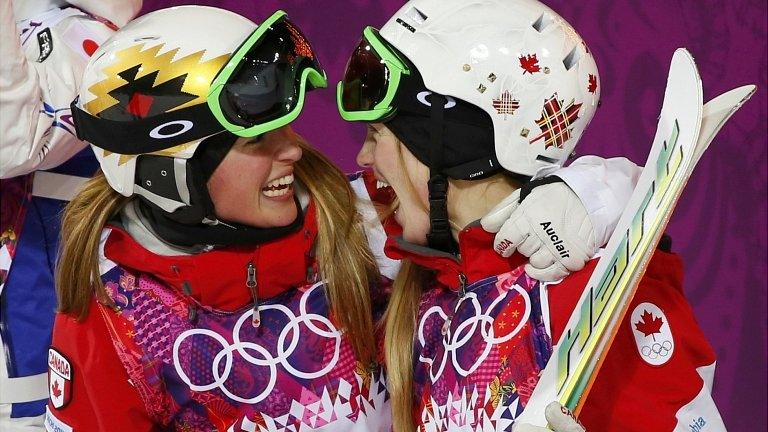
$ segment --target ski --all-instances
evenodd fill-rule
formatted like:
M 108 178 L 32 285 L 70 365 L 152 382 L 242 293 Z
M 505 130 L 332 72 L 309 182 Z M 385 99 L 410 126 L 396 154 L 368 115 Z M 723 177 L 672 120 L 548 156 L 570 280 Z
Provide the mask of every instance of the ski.
M 696 165 L 701 157 L 724 125 L 737 110 L 748 100 L 749 100 L 756 90 L 756 86 L 752 85 L 745 85 L 731 90 L 716 97 L 705 104 L 703 108 L 703 115 L 699 139 L 695 148 L 694 158 L 690 168 L 692 170 Z
M 558 401 L 573 411 L 578 412 L 613 339 L 681 193 L 696 164 L 719 130 L 730 117 L 754 93 L 754 86 L 745 86 L 730 91 L 702 106 L 702 94 L 701 83 L 694 60 L 686 49 L 678 49 L 673 56 L 657 130 L 645 166 L 635 189 L 600 260 L 571 316 L 560 340 L 553 348 L 553 353 L 523 413 L 515 421 L 545 426 L 544 408 L 552 401 Z

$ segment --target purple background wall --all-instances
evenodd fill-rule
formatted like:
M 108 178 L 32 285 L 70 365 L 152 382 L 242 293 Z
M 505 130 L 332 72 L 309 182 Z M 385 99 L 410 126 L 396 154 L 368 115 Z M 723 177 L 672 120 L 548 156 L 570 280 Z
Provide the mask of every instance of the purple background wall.
M 703 79 L 705 100 L 737 86 L 752 83 L 759 85 L 757 93 L 719 134 L 688 185 L 668 229 L 673 236 L 675 249 L 686 261 L 686 293 L 705 332 L 719 356 L 714 395 L 729 430 L 766 430 L 766 286 L 768 142 L 766 138 L 767 96 L 766 0 L 588 0 L 584 1 L 544 0 L 577 28 L 595 54 L 602 78 L 602 106 L 577 149 L 580 154 L 623 155 L 642 165 L 653 136 L 663 94 L 669 62 L 675 47 L 686 47 L 694 54 Z M 335 89 L 313 93 L 296 127 L 305 137 L 328 154 L 345 170 L 355 170 L 354 154 L 364 135 L 362 126 L 344 123 L 335 112 L 334 92 L 348 56 L 365 25 L 381 26 L 404 2 L 400 0 L 325 0 L 201 1 L 145 0 L 144 12 L 168 6 L 193 3 L 214 5 L 236 11 L 258 22 L 282 7 L 312 41 Z

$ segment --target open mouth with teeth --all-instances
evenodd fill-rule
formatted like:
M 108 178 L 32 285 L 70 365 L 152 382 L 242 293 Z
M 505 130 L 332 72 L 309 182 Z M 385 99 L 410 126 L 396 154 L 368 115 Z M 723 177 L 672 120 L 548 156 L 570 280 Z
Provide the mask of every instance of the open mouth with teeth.
M 262 193 L 266 196 L 271 198 L 280 197 L 287 195 L 292 192 L 293 188 L 294 177 L 293 174 L 290 174 L 285 176 L 269 181 L 266 186 L 262 188 Z

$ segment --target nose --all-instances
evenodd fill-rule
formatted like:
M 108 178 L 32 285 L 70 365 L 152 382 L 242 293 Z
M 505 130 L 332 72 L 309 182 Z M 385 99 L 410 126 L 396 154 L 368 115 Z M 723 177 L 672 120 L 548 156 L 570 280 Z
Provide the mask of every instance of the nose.
M 278 141 L 278 145 L 275 152 L 275 159 L 287 163 L 294 163 L 301 159 L 303 153 L 300 143 L 300 137 L 288 126 L 283 127 L 274 132 L 280 135 Z
M 369 168 L 373 165 L 374 161 L 373 153 L 375 146 L 374 141 L 370 139 L 366 139 L 363 145 L 357 154 L 356 161 L 359 166 L 363 168 Z

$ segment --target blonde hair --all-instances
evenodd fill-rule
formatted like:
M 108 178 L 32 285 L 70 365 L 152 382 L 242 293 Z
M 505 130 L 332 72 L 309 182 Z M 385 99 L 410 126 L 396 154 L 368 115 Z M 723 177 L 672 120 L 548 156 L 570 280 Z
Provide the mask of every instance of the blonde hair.
M 413 350 L 419 307 L 422 294 L 432 281 L 434 273 L 405 259 L 401 263 L 401 268 L 395 279 L 390 300 L 385 314 L 384 357 L 387 370 L 387 386 L 391 401 L 393 431 L 412 431 L 416 426 L 414 415 Z M 480 183 L 474 182 L 472 186 L 482 188 L 479 192 L 475 192 L 473 196 L 477 198 L 488 196 L 491 187 L 495 184 L 513 188 L 520 187 L 515 180 L 504 174 L 498 174 Z M 398 139 L 397 153 L 400 161 L 400 168 L 405 169 L 403 152 L 404 144 Z M 466 186 L 466 182 L 455 182 L 449 178 L 449 197 L 452 188 L 459 184 Z M 407 184 L 413 194 L 417 194 L 415 185 L 409 180 Z M 462 229 L 450 218 L 449 222 L 454 229 Z M 429 215 L 428 208 L 425 203 L 422 209 Z
M 98 300 L 105 301 L 109 300 L 102 282 L 99 267 L 99 247 L 103 228 L 108 221 L 115 216 L 130 199 L 113 190 L 102 172 L 98 171 L 94 177 L 88 181 L 80 192 L 67 205 L 62 215 L 58 258 L 56 269 L 56 284 L 59 312 L 83 319 L 87 314 L 89 305 L 95 291 Z
M 384 315 L 384 356 L 387 373 L 387 387 L 391 400 L 392 423 L 394 431 L 407 431 L 414 430 L 415 426 L 413 415 L 413 347 L 416 324 L 421 295 L 429 277 L 429 272 L 406 259 L 401 261 L 401 267 L 395 279 L 391 295 L 387 309 Z
M 300 140 L 303 156 L 294 166 L 296 175 L 308 189 L 317 208 L 318 235 L 316 242 L 316 252 L 320 273 L 327 283 L 326 290 L 334 318 L 346 332 L 359 360 L 367 365 L 375 361 L 374 329 L 369 288 L 376 280 L 377 268 L 356 210 L 356 198 L 350 187 L 346 176 L 323 155 L 304 141 Z M 56 281 L 60 312 L 82 319 L 87 315 L 90 302 L 94 295 L 100 300 L 110 303 L 102 282 L 99 270 L 99 248 L 101 233 L 106 223 L 118 213 L 130 198 L 123 197 L 109 186 L 103 173 L 99 172 L 67 206 L 62 217 L 60 249 L 56 273 Z
M 413 415 L 414 406 L 413 395 L 413 345 L 418 312 L 421 296 L 431 273 L 407 259 L 403 259 L 398 273 L 394 281 L 391 296 L 383 318 L 384 326 L 384 357 L 387 373 L 387 387 L 391 402 L 392 424 L 392 431 L 411 431 L 416 427 Z M 405 163 L 403 151 L 404 145 L 398 138 L 396 148 L 400 166 L 404 171 Z M 414 196 L 418 196 L 415 185 L 409 180 L 406 185 Z M 396 209 L 392 208 L 384 217 L 390 217 Z M 428 207 L 424 204 L 421 209 L 428 214 Z M 397 197 L 393 206 L 398 206 Z

